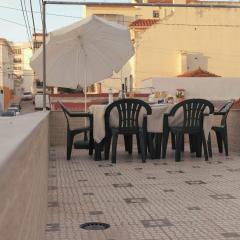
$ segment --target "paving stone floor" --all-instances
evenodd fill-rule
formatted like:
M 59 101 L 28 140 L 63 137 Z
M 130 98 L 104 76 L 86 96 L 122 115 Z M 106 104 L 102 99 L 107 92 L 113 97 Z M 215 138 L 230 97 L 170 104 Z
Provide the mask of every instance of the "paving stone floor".
M 48 199 L 48 222 L 46 228 L 46 240 L 163 240 L 167 239 L 196 240 L 209 240 L 240 239 L 240 155 L 232 153 L 229 158 L 214 152 L 214 157 L 209 162 L 205 162 L 203 158 L 197 159 L 192 155 L 185 153 L 183 162 L 175 163 L 173 154 L 168 154 L 168 160 L 148 160 L 143 164 L 137 154 L 130 156 L 122 150 L 118 148 L 117 165 L 111 165 L 109 161 L 93 161 L 86 151 L 73 150 L 72 161 L 65 161 L 65 149 L 61 147 L 55 147 L 50 149 Z M 80 225 L 87 222 L 101 222 L 110 224 L 110 228 L 103 231 L 81 230 Z

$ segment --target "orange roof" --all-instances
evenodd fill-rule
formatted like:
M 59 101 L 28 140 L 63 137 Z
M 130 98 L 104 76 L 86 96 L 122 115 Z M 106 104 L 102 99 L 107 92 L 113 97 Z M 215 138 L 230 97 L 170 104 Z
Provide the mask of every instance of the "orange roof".
M 213 73 L 207 72 L 209 71 L 204 70 L 199 67 L 198 69 L 191 71 L 186 72 L 177 76 L 178 77 L 221 77 Z
M 148 0 L 148 3 L 173 3 L 173 0 Z
M 130 27 L 139 28 L 146 28 L 150 27 L 155 24 L 160 20 L 157 19 L 138 19 L 134 21 L 130 24 Z

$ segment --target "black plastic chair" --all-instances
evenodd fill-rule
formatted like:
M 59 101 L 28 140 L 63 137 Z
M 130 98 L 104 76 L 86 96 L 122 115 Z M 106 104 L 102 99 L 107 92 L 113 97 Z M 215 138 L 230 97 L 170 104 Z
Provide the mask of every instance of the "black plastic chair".
M 217 115 L 222 116 L 220 126 L 213 126 L 212 129 L 215 132 L 217 140 L 219 153 L 222 153 L 223 151 L 223 146 L 224 144 L 225 155 L 228 156 L 228 142 L 227 123 L 227 117 L 229 112 L 231 108 L 234 103 L 234 100 L 230 100 L 222 107 L 216 112 L 214 112 L 214 115 Z M 211 139 L 210 140 L 211 142 Z
M 72 150 L 73 142 L 75 135 L 83 133 L 84 135 L 84 140 L 80 141 L 76 141 L 74 144 L 74 148 L 79 149 L 89 149 L 89 155 L 93 154 L 94 145 L 93 136 L 93 116 L 91 113 L 81 112 L 71 112 L 60 102 L 59 102 L 67 121 L 67 160 L 71 160 L 71 154 Z M 89 120 L 89 126 L 79 128 L 71 129 L 70 124 L 69 118 L 73 118 L 72 117 L 84 118 L 88 118 Z M 88 131 L 89 133 L 89 141 L 88 138 Z
M 203 126 L 204 116 L 214 113 L 214 107 L 212 103 L 207 100 L 203 99 L 189 99 L 177 104 L 173 107 L 169 113 L 164 113 L 163 134 L 163 142 L 162 149 L 163 153 L 162 157 L 166 159 L 166 153 L 169 134 L 171 132 L 175 137 L 175 160 L 180 162 L 181 158 L 181 152 L 183 148 L 184 142 L 184 134 L 188 134 L 196 140 L 196 153 L 197 157 L 201 157 L 201 153 L 202 145 L 204 150 L 205 160 L 208 160 L 208 154 L 207 143 L 204 134 Z M 183 111 L 183 121 L 182 126 L 169 126 L 169 117 L 173 117 L 178 110 Z
M 126 149 L 130 154 L 132 150 L 131 148 L 132 140 L 131 136 L 136 135 L 139 140 L 140 149 L 141 149 L 142 162 L 146 162 L 146 141 L 147 123 L 147 119 L 146 115 L 150 115 L 152 111 L 150 106 L 145 102 L 141 100 L 137 99 L 122 99 L 114 102 L 108 106 L 105 112 L 105 127 L 106 131 L 105 144 L 105 159 L 109 159 L 109 155 L 111 142 L 112 139 L 112 163 L 116 163 L 116 155 L 117 143 L 118 135 L 121 134 L 125 136 L 125 144 L 127 141 L 128 148 L 126 145 Z M 118 126 L 114 127 L 110 126 L 110 115 L 113 110 L 116 110 L 118 115 Z M 139 126 L 140 114 L 140 110 L 144 110 L 146 114 L 143 117 L 142 126 Z

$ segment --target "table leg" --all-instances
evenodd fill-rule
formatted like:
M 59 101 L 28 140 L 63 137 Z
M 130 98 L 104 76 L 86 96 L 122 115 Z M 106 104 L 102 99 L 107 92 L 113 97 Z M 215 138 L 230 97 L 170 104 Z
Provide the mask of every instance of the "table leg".
M 99 161 L 102 160 L 101 151 L 102 153 L 104 145 L 104 141 L 103 139 L 100 143 L 94 142 L 95 150 L 95 152 L 94 157 L 95 161 Z

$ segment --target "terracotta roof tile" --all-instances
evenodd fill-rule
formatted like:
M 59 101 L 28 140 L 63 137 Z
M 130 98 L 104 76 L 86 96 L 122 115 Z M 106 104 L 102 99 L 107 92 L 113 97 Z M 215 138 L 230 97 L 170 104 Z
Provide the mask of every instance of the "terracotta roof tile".
M 199 67 L 198 69 L 191 71 L 186 72 L 177 76 L 178 77 L 221 77 L 213 73 L 207 72 L 209 71 L 204 70 Z
M 150 27 L 155 24 L 160 20 L 157 19 L 138 19 L 134 21 L 130 24 L 130 27 L 139 28 L 146 28 Z
M 148 3 L 173 3 L 173 0 L 148 0 Z

